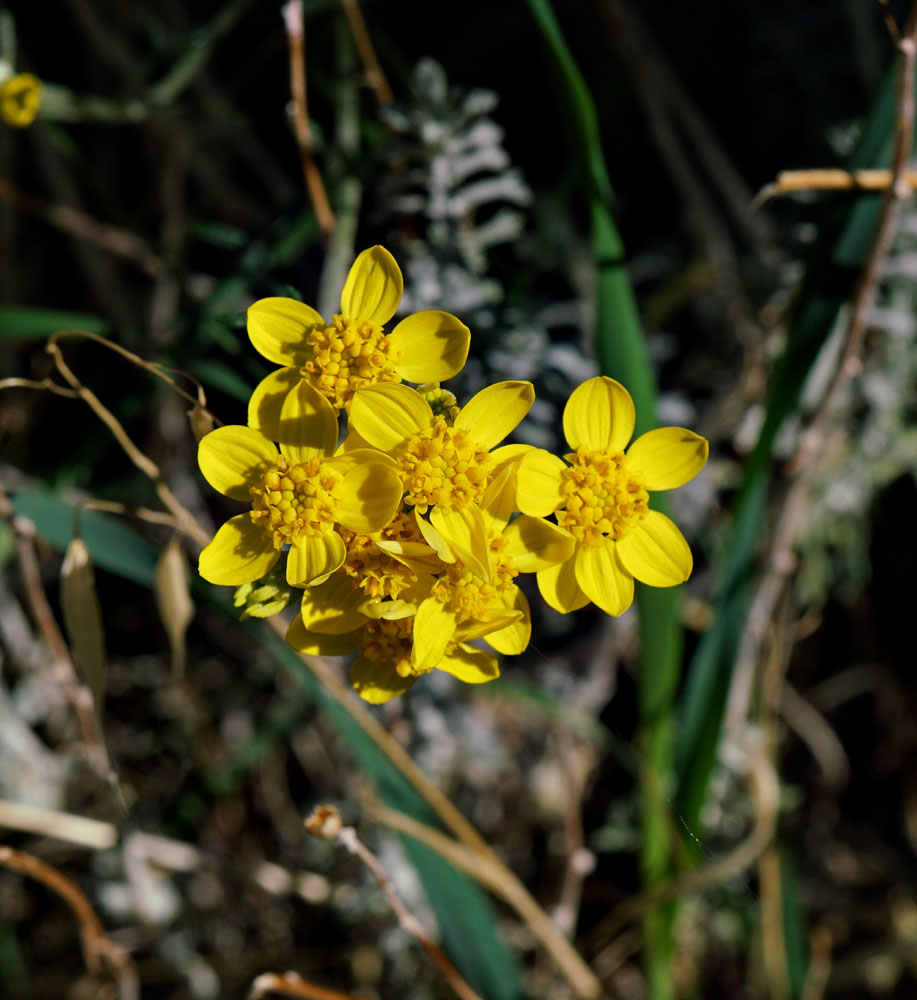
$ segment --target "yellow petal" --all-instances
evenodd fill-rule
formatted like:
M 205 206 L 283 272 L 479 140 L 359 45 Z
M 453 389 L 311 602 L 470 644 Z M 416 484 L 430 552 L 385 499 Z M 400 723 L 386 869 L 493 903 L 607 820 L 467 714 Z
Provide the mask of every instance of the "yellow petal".
M 274 549 L 269 532 L 253 522 L 249 512 L 234 516 L 223 524 L 212 540 L 201 552 L 199 560 L 199 574 L 211 583 L 230 586 L 239 586 L 259 579 L 267 574 L 279 558 L 279 552 Z
M 286 367 L 274 371 L 259 383 L 251 396 L 248 407 L 248 425 L 260 431 L 272 441 L 278 441 L 280 420 L 282 407 L 287 395 L 301 380 L 300 369 L 295 367 Z
M 248 333 L 254 347 L 267 359 L 279 365 L 300 367 L 310 356 L 311 351 L 307 344 L 307 333 L 316 328 L 323 329 L 326 325 L 321 315 L 314 309 L 296 300 L 282 297 L 270 297 L 256 301 L 248 310 Z
M 403 280 L 401 272 L 393 256 L 384 248 L 377 245 L 360 253 L 350 270 L 342 293 L 341 304 L 342 315 L 347 318 L 371 322 L 383 325 L 393 316 L 401 299 L 403 290 Z
M 469 641 L 488 636 L 492 633 L 508 627 L 522 620 L 523 616 L 522 612 L 513 608 L 503 607 L 495 603 L 489 609 L 485 617 L 462 622 L 456 626 L 455 632 L 453 637 L 455 641 Z
M 528 381 L 503 381 L 486 387 L 476 394 L 461 410 L 455 421 L 455 427 L 467 429 L 472 440 L 483 448 L 489 450 L 498 444 L 515 429 L 528 412 L 535 398 L 534 387 Z
M 305 628 L 301 613 L 297 615 L 286 632 L 286 642 L 295 649 L 301 652 L 316 655 L 341 656 L 358 651 L 363 635 L 362 629 L 342 635 L 332 635 L 310 632 Z
M 502 446 L 491 451 L 491 458 L 493 463 L 491 473 L 491 480 L 495 479 L 507 469 L 514 471 L 518 468 L 523 456 L 535 448 L 530 445 L 517 443 Z
M 427 310 L 409 316 L 398 324 L 389 336 L 389 343 L 396 373 L 406 380 L 414 383 L 441 382 L 454 376 L 462 369 L 467 358 L 470 342 L 470 330 L 452 314 L 435 310 Z
M 314 457 L 321 459 L 332 454 L 337 444 L 338 430 L 337 416 L 327 399 L 307 382 L 302 380 L 287 395 L 282 407 L 277 439 L 282 453 L 291 464 L 305 463 Z
M 359 610 L 363 595 L 348 575 L 342 572 L 335 572 L 322 584 L 309 587 L 304 591 L 301 604 L 301 615 L 305 629 L 325 634 L 341 634 L 353 631 L 364 624 L 364 619 Z
M 418 392 L 402 384 L 394 383 L 378 383 L 356 391 L 352 400 L 350 414 L 350 427 L 371 446 L 386 451 L 392 451 L 413 435 L 433 424 L 433 414 L 429 405 Z
M 592 548 L 579 548 L 574 558 L 576 578 L 582 591 L 600 608 L 611 616 L 619 616 L 631 605 L 634 595 L 634 578 L 623 566 L 616 551 L 616 542 L 605 537 L 600 544 Z
M 435 598 L 427 598 L 419 607 L 414 621 L 413 636 L 413 644 L 411 662 L 415 670 L 423 671 L 437 666 L 443 655 L 447 645 L 452 638 L 456 625 L 456 615 Z
M 200 441 L 198 449 L 198 460 L 202 473 L 212 487 L 235 500 L 251 501 L 250 487 L 258 482 L 266 469 L 276 464 L 279 457 L 276 446 L 259 431 L 239 425 L 229 425 L 212 430 Z
M 575 556 L 566 562 L 538 572 L 536 577 L 539 590 L 546 603 L 560 613 L 568 613 L 586 606 L 589 602 L 589 598 L 582 590 L 577 582 L 575 574 Z
M 706 439 L 689 430 L 676 427 L 666 427 L 649 431 L 636 439 L 627 451 L 627 465 L 644 475 L 647 489 L 655 491 L 672 489 L 687 483 L 703 468 L 709 454 L 709 445 Z
M 413 676 L 403 677 L 398 674 L 393 663 L 368 658 L 360 655 L 352 664 L 350 674 L 351 683 L 361 698 L 372 704 L 382 704 L 403 693 L 413 685 L 417 678 Z
M 567 531 L 550 522 L 523 514 L 510 523 L 502 535 L 507 543 L 502 555 L 510 557 L 512 567 L 517 571 L 529 573 L 542 571 L 554 565 L 565 562 L 573 555 L 575 544 L 573 536 Z
M 365 600 L 360 603 L 359 610 L 362 615 L 373 620 L 399 620 L 416 615 L 418 603 L 412 602 L 400 598 L 388 600 Z
M 336 509 L 336 516 L 339 523 L 359 534 L 370 534 L 383 528 L 392 520 L 401 503 L 403 492 L 401 476 L 390 466 L 380 463 L 361 463 L 353 466 L 345 475 L 341 485 L 342 497 Z
M 668 587 L 682 583 L 690 576 L 693 566 L 691 550 L 678 527 L 667 517 L 658 511 L 650 510 L 630 533 L 616 543 L 618 554 L 627 571 L 643 583 L 658 587 Z
M 563 425 L 565 436 L 572 449 L 582 447 L 591 450 L 623 451 L 632 436 L 635 423 L 635 409 L 631 396 L 621 384 L 605 376 L 600 376 L 586 381 L 572 391 L 563 413 Z
M 486 531 L 490 535 L 499 535 L 504 530 L 516 508 L 516 469 L 510 465 L 506 465 L 496 474 L 491 476 L 491 480 L 482 498 L 480 507 Z
M 516 474 L 517 486 L 517 505 L 519 510 L 526 514 L 537 517 L 542 517 L 554 512 L 561 504 L 563 500 L 561 489 L 563 479 L 562 474 L 566 466 L 562 459 L 542 449 L 532 449 L 523 456 Z
M 289 550 L 286 572 L 287 581 L 291 586 L 302 587 L 320 584 L 343 565 L 346 555 L 346 547 L 340 535 L 333 531 L 328 531 L 320 535 L 304 535 L 296 536 Z
M 430 513 L 430 522 L 439 535 L 447 541 L 456 557 L 475 575 L 488 583 L 492 577 L 489 544 L 481 511 L 476 506 L 470 506 L 462 511 L 443 511 L 438 508 L 433 508 Z
M 448 543 L 433 526 L 433 525 L 417 512 L 415 507 L 415 520 L 422 536 L 427 544 L 432 548 L 442 562 L 452 564 L 457 560 Z
M 531 636 L 531 615 L 528 602 L 520 587 L 514 586 L 507 602 L 507 606 L 522 613 L 522 617 L 516 622 L 496 631 L 486 634 L 486 641 L 496 650 L 505 655 L 517 655 L 523 652 L 528 646 Z
M 454 676 L 465 683 L 476 684 L 488 682 L 500 676 L 499 666 L 495 657 L 485 651 L 469 645 L 460 645 L 453 651 L 442 657 L 437 668 Z
M 329 463 L 342 474 L 359 465 L 366 464 L 382 464 L 394 469 L 398 469 L 398 463 L 385 453 L 364 444 L 362 447 L 351 447 L 345 450 L 343 444 L 338 449 Z M 355 439 L 360 440 L 356 435 L 350 434 L 344 444 Z

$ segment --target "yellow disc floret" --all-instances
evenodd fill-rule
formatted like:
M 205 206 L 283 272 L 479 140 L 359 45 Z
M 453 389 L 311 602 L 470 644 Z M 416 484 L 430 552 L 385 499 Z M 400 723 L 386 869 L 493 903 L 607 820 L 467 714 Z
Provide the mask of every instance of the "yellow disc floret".
M 414 619 L 410 617 L 405 619 L 369 621 L 364 627 L 365 641 L 362 655 L 368 659 L 392 665 L 400 677 L 418 676 L 430 670 L 416 670 L 411 664 L 411 654 L 413 642 L 413 629 Z
M 366 320 L 354 320 L 336 314 L 332 323 L 326 327 L 313 328 L 308 334 L 308 346 L 311 350 L 311 357 L 302 365 L 301 374 L 338 409 L 349 410 L 350 401 L 357 390 L 378 382 L 400 382 L 401 378 L 394 371 L 394 363 L 389 356 L 389 338 L 380 325 Z
M 359 535 L 341 526 L 337 527 L 347 547 L 347 556 L 343 566 L 344 572 L 351 577 L 354 586 L 362 589 L 367 597 L 374 600 L 387 597 L 398 598 L 400 594 L 419 580 L 418 572 L 376 546 L 375 540 L 423 543 L 416 519 L 400 511 L 385 528 L 372 535 Z
M 648 510 L 649 495 L 642 477 L 629 467 L 623 452 L 594 451 L 581 448 L 565 457 L 572 464 L 562 472 L 561 490 L 564 500 L 556 512 L 557 524 L 571 532 L 584 547 L 593 548 L 605 535 L 617 540 L 626 536 L 645 516 Z
M 335 509 L 339 501 L 338 491 L 343 478 L 338 472 L 314 457 L 306 463 L 291 465 L 281 456 L 276 465 L 262 475 L 260 485 L 251 487 L 252 507 L 251 518 L 271 531 L 274 549 L 278 549 L 298 535 L 319 535 L 331 529 L 336 519 Z
M 467 429 L 451 427 L 443 416 L 437 416 L 431 426 L 411 437 L 402 448 L 398 458 L 404 478 L 405 503 L 416 507 L 419 513 L 425 513 L 430 506 L 436 505 L 443 510 L 460 510 L 481 499 L 488 484 L 492 461 L 489 451 L 472 440 Z
M 432 589 L 432 596 L 457 615 L 459 621 L 488 620 L 496 609 L 504 606 L 503 596 L 513 582 L 518 573 L 502 555 L 501 551 L 506 545 L 505 539 L 497 537 L 490 540 L 492 580 L 486 581 L 470 572 L 459 562 L 444 565 L 444 572 L 437 580 Z

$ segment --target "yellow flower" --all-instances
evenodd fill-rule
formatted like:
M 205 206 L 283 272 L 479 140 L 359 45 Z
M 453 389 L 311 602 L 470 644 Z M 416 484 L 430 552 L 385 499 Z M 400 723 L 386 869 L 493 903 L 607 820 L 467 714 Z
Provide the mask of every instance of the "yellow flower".
M 620 615 L 633 603 L 634 579 L 653 586 L 668 587 L 684 582 L 692 571 L 692 554 L 681 532 L 669 518 L 649 507 L 649 492 L 672 489 L 689 481 L 701 470 L 708 456 L 708 442 L 694 432 L 676 427 L 659 428 L 643 434 L 624 452 L 635 425 L 635 408 L 627 389 L 608 377 L 596 377 L 585 382 L 572 392 L 563 414 L 564 434 L 573 452 L 565 456 L 569 464 L 544 450 L 532 450 L 521 458 L 517 476 L 518 506 L 524 513 L 540 517 L 555 514 L 557 523 L 576 538 L 575 552 L 564 564 L 537 573 L 539 590 L 547 603 L 564 614 L 592 601 L 610 615 Z
M 342 567 L 323 583 L 306 588 L 301 598 L 301 615 L 304 627 L 311 631 L 327 634 L 342 634 L 360 627 L 365 621 L 365 614 L 370 604 L 384 604 L 384 608 L 371 613 L 372 617 L 402 616 L 415 611 L 418 603 L 430 594 L 434 581 L 434 574 L 442 571 L 443 564 L 432 548 L 425 543 L 413 516 L 399 512 L 382 530 L 369 534 L 358 534 L 345 528 L 337 528 L 345 542 L 347 553 Z
M 307 631 L 300 614 L 291 624 L 286 637 L 288 643 L 302 652 L 318 655 L 344 655 L 356 652 L 361 653 L 351 666 L 351 682 L 360 696 L 369 703 L 380 704 L 401 694 L 414 684 L 417 678 L 433 668 L 418 671 L 411 665 L 414 619 L 410 616 L 394 619 L 367 620 L 360 628 L 343 635 L 328 635 Z M 435 666 L 468 684 L 485 683 L 500 676 L 499 666 L 494 656 L 471 645 L 467 640 L 477 636 L 472 630 L 459 631 Z
M 446 414 L 437 415 L 423 396 L 415 390 L 401 384 L 381 383 L 360 390 L 353 398 L 350 414 L 350 427 L 359 441 L 392 456 L 403 478 L 405 502 L 422 515 L 433 505 L 445 510 L 462 509 L 480 500 L 492 479 L 529 448 L 524 445 L 510 445 L 491 451 L 522 421 L 535 399 L 531 382 L 507 381 L 489 386 L 479 392 L 460 410 L 453 420 Z
M 0 114 L 6 123 L 17 128 L 25 128 L 33 123 L 41 106 L 42 96 L 42 82 L 31 73 L 22 73 L 11 76 L 0 85 Z
M 480 505 L 452 511 L 433 508 L 429 525 L 446 544 L 456 560 L 451 564 L 446 564 L 429 597 L 417 608 L 411 664 L 416 671 L 423 671 L 437 664 L 458 631 L 472 629 L 499 653 L 516 656 L 527 647 L 531 633 L 531 616 L 526 596 L 514 581 L 520 572 L 541 572 L 568 560 L 574 551 L 574 538 L 568 531 L 540 518 L 523 514 L 510 521 L 514 505 L 514 469 L 508 468 L 490 485 Z
M 421 311 L 405 318 L 388 334 L 383 327 L 393 317 L 402 296 L 403 281 L 400 269 L 391 254 L 379 245 L 361 252 L 351 269 L 342 292 L 341 311 L 329 325 L 315 309 L 293 299 L 275 297 L 258 300 L 248 310 L 248 333 L 255 348 L 270 361 L 285 366 L 264 379 L 256 389 L 249 403 L 249 424 L 273 438 L 284 396 L 303 378 L 324 395 L 335 409 L 347 409 L 356 390 L 381 382 L 439 382 L 458 374 L 466 361 L 470 340 L 470 330 L 451 314 L 435 310 Z
M 244 426 L 225 426 L 208 433 L 199 444 L 198 460 L 204 476 L 214 488 L 233 499 L 251 502 L 251 510 L 228 520 L 200 555 L 199 572 L 212 583 L 236 586 L 263 578 L 278 560 L 284 545 L 289 544 L 286 575 L 289 585 L 301 587 L 326 579 L 344 563 L 347 547 L 334 525 L 340 524 L 354 532 L 371 533 L 384 527 L 393 517 L 401 501 L 401 483 L 397 474 L 389 465 L 356 459 L 353 453 L 346 458 L 333 458 L 338 432 L 337 415 L 325 398 L 304 381 L 284 401 L 278 428 L 280 450 L 260 431 Z

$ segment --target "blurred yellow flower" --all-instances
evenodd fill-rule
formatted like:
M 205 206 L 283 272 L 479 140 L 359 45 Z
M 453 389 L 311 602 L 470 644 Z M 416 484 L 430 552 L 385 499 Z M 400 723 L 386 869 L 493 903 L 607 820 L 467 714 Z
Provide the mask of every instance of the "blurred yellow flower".
M 462 509 L 480 500 L 492 479 L 528 449 L 523 444 L 495 448 L 522 420 L 535 400 L 532 383 L 521 381 L 506 381 L 489 386 L 477 393 L 452 419 L 446 414 L 436 414 L 422 394 L 404 385 L 381 383 L 360 390 L 354 397 L 350 412 L 350 427 L 359 441 L 391 456 L 404 479 L 405 502 L 422 515 L 433 505 L 445 510 Z
M 342 566 L 346 556 L 346 545 L 334 525 L 339 524 L 357 533 L 371 533 L 384 527 L 393 517 L 401 501 L 400 476 L 387 464 L 333 457 L 338 435 L 337 415 L 325 398 L 304 381 L 284 401 L 278 428 L 280 450 L 260 431 L 244 426 L 223 426 L 207 434 L 200 442 L 198 456 L 201 471 L 214 488 L 233 499 L 251 502 L 252 509 L 227 521 L 200 555 L 199 573 L 212 583 L 236 586 L 264 578 L 277 561 L 285 544 L 289 544 L 286 577 L 289 585 L 300 587 L 321 582 Z
M 708 456 L 708 441 L 690 430 L 674 427 L 659 428 L 643 434 L 624 452 L 635 427 L 635 408 L 627 389 L 608 377 L 597 377 L 584 382 L 572 393 L 563 413 L 564 434 L 573 452 L 565 456 L 567 462 L 543 450 L 533 450 L 521 457 L 517 477 L 517 505 L 522 512 L 539 518 L 554 514 L 558 523 L 576 538 L 575 551 L 567 561 L 537 573 L 539 589 L 546 602 L 560 612 L 570 612 L 592 601 L 609 615 L 620 615 L 632 604 L 635 579 L 652 586 L 669 587 L 687 580 L 693 565 L 690 549 L 678 528 L 669 518 L 649 507 L 649 492 L 672 489 L 689 481 L 701 470 Z
M 29 73 L 20 73 L 7 78 L 0 86 L 0 116 L 8 125 L 18 128 L 25 128 L 32 124 L 36 117 L 40 108 L 42 99 L 42 84 L 39 78 Z
M 402 273 L 392 255 L 380 245 L 362 251 L 351 268 L 342 293 L 340 312 L 329 325 L 315 309 L 291 298 L 273 297 L 256 301 L 248 310 L 248 332 L 254 347 L 268 360 L 284 366 L 259 383 L 249 403 L 249 424 L 273 439 L 284 396 L 303 378 L 321 392 L 336 410 L 347 409 L 356 390 L 381 382 L 439 382 L 458 374 L 466 361 L 470 340 L 470 330 L 452 314 L 436 310 L 421 311 L 405 318 L 386 334 L 384 326 L 394 315 L 403 293 Z

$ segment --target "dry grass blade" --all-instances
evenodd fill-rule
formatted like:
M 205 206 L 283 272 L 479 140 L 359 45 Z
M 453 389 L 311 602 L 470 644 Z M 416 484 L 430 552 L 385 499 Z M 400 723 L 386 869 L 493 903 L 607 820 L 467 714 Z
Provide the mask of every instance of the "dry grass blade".
M 157 604 L 168 637 L 174 678 L 179 679 L 184 675 L 186 659 L 185 636 L 189 625 L 195 614 L 195 608 L 189 591 L 187 560 L 177 537 L 173 536 L 158 560 L 154 577 L 154 585 Z
M 101 608 L 95 584 L 95 576 L 88 547 L 81 537 L 74 537 L 68 546 L 61 570 L 61 598 L 64 621 L 76 659 L 92 695 L 97 718 L 102 719 L 108 670 L 106 647 Z
M 255 980 L 248 995 L 248 1000 L 260 1000 L 272 994 L 290 997 L 302 998 L 302 1000 L 362 1000 L 359 997 L 306 981 L 295 972 L 288 972 L 284 974 L 265 973 Z

